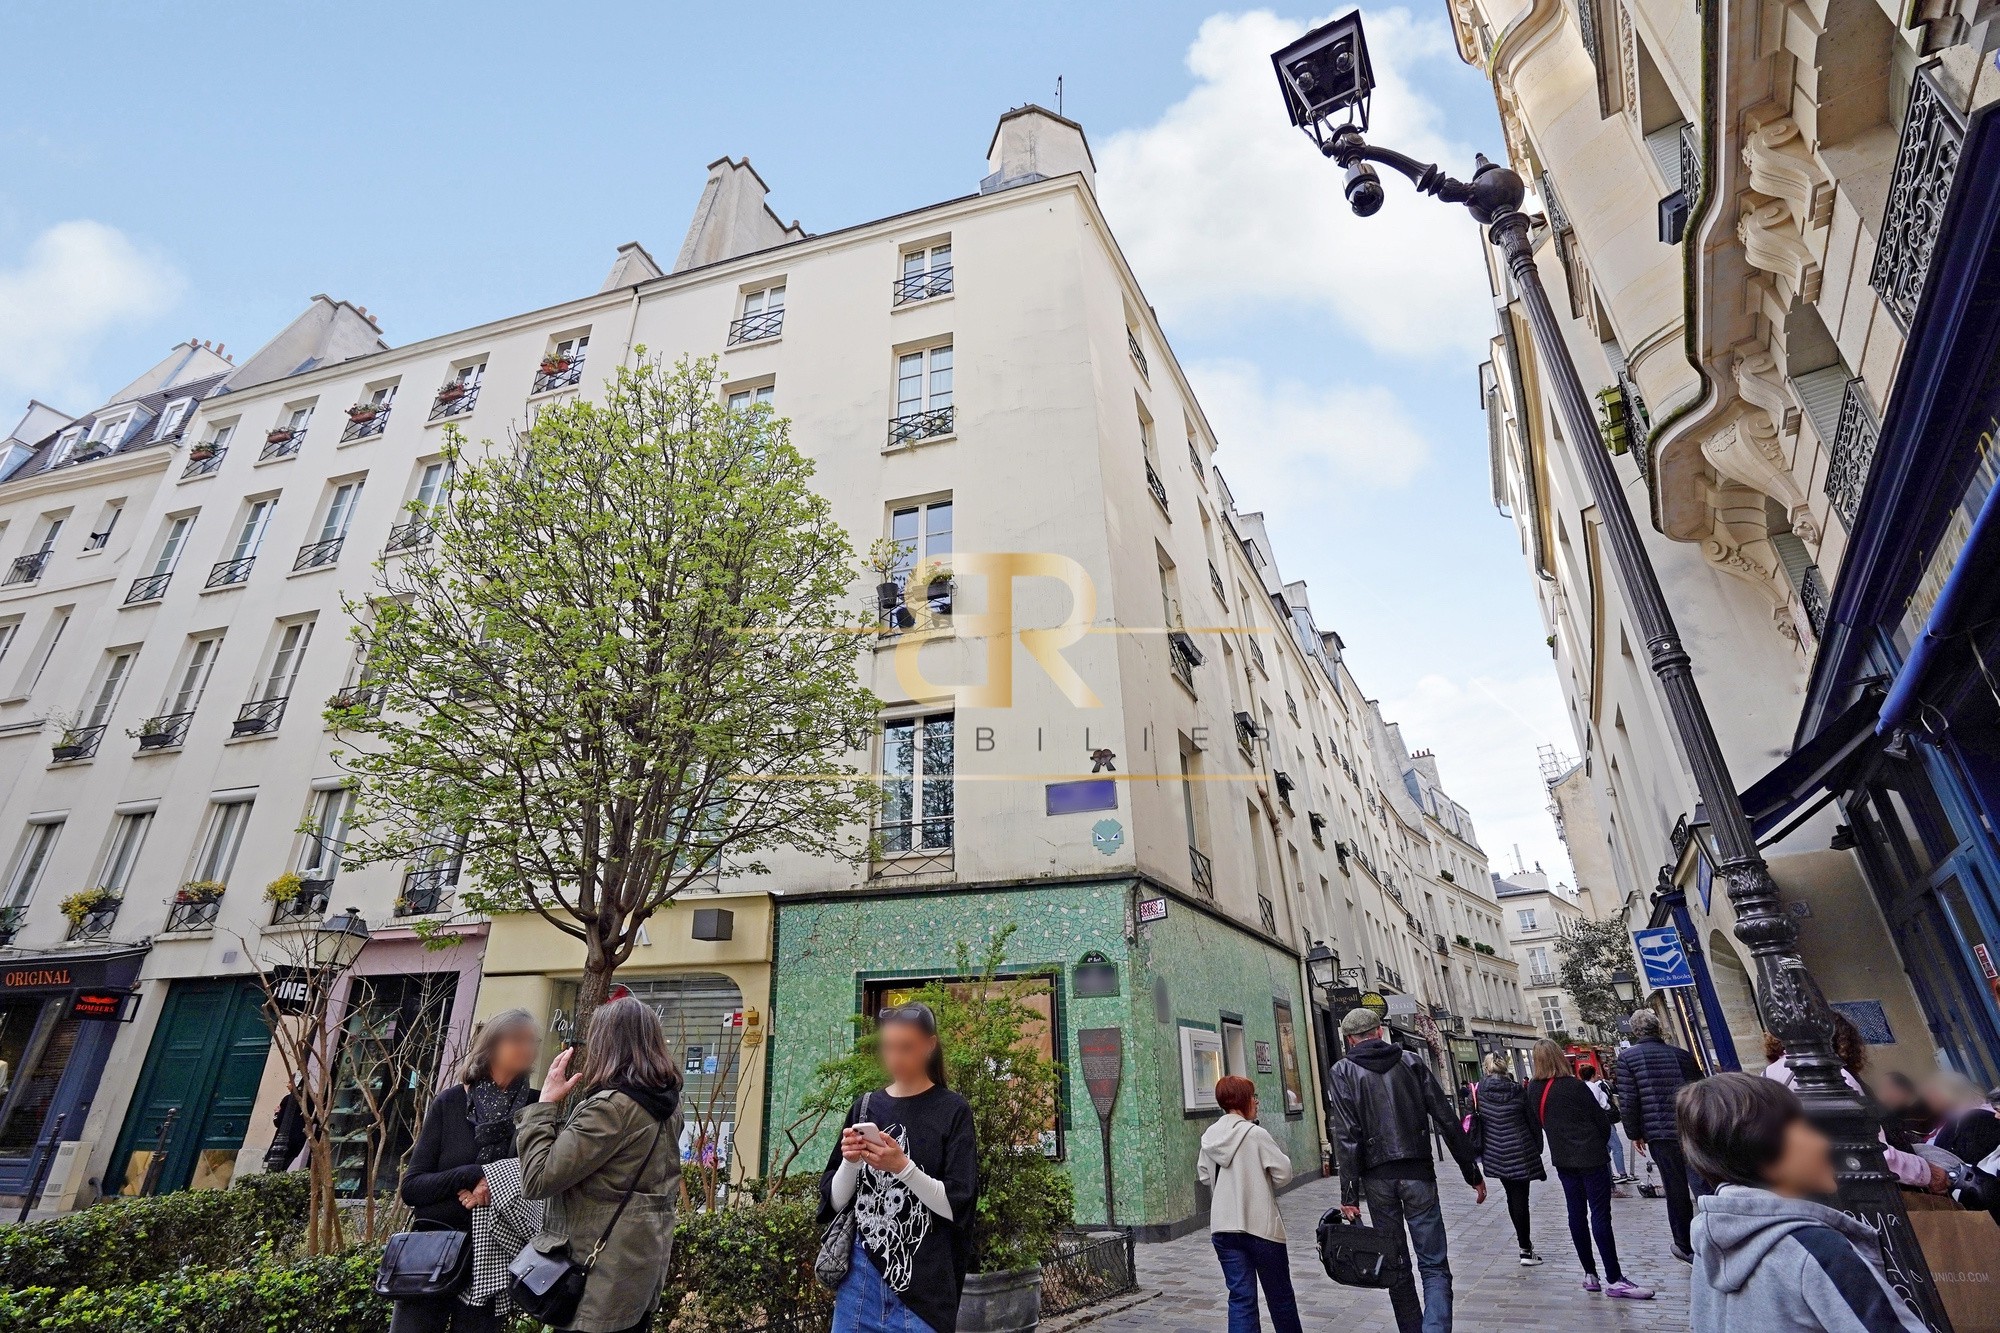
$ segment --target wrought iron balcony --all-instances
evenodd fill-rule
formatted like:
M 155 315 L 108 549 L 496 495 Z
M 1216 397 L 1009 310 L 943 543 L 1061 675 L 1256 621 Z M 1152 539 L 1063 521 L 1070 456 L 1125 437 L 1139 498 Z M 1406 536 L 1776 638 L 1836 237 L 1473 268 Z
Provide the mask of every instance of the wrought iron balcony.
M 440 910 L 449 892 L 456 884 L 458 873 L 456 864 L 409 869 L 406 873 L 401 891 L 394 905 L 394 911 L 396 916 L 412 916 L 430 914 Z
M 1212 901 L 1215 896 L 1212 862 L 1210 857 L 1200 849 L 1190 844 L 1189 849 L 1192 882 L 1194 887 L 1203 897 Z
M 737 345 L 774 338 L 781 335 L 785 311 L 783 307 L 773 310 L 765 310 L 739 318 L 730 324 L 726 339 L 726 345 Z
M 1679 158 L 1681 190 L 1686 206 L 1690 209 L 1699 201 L 1703 184 L 1700 130 L 1694 123 L 1682 126 L 1679 138 Z
M 429 414 L 429 421 L 436 421 L 469 413 L 478 401 L 481 385 L 477 382 L 468 383 L 455 380 L 449 382 L 438 391 Z
M 1190 435 L 1187 441 L 1187 445 L 1191 464 L 1197 478 L 1203 478 L 1205 474 L 1205 465 L 1194 437 Z
M 1815 638 L 1824 637 L 1828 608 L 1829 594 L 1820 570 L 1815 564 L 1807 567 L 1799 585 L 1800 602 Z
M 1532 987 L 1550 987 L 1560 985 L 1559 975 L 1553 971 L 1543 970 L 1530 970 L 1526 978 L 1526 984 Z
M 1267 934 L 1273 936 L 1277 935 L 1277 924 L 1274 904 L 1269 898 L 1260 894 L 1258 900 L 1260 925 Z
M 878 586 L 878 611 L 885 634 L 943 630 L 951 628 L 956 582 L 947 574 L 932 579 L 912 606 L 907 583 L 892 580 Z
M 378 435 L 384 430 L 391 411 L 391 403 L 378 404 L 361 404 L 348 409 L 348 420 L 340 438 L 343 443 Z
M 232 735 L 237 737 L 261 734 L 275 731 L 281 722 L 289 696 L 278 697 L 250 701 L 241 706 L 238 716 L 232 725 Z
M 1268 678 L 1269 672 L 1261 646 L 1256 636 L 1252 634 L 1245 637 L 1244 641 L 1250 657 L 1260 672 Z
M 580 379 L 585 358 L 581 352 L 573 355 L 544 357 L 531 384 L 531 394 L 538 394 L 575 385 Z
M 1840 406 L 1824 490 L 1849 528 L 1853 526 L 1872 467 L 1878 443 L 1879 426 L 1868 403 L 1861 379 L 1857 376 L 1847 382 Z
M 219 912 L 220 897 L 190 896 L 189 891 L 184 889 L 173 899 L 164 929 L 166 933 L 213 928 Z
M 1448 955 L 1450 950 L 1450 946 L 1444 935 L 1440 933 L 1434 933 L 1434 951 L 1439 954 Z
M 338 690 L 330 697 L 327 705 L 329 710 L 358 710 L 371 715 L 381 710 L 384 697 L 384 687 L 377 685 L 351 685 Z
M 108 937 L 122 905 L 122 899 L 114 899 L 107 903 L 85 912 L 71 922 L 67 937 L 70 941 L 96 940 Z
M 384 555 L 421 548 L 429 544 L 433 536 L 433 528 L 428 518 L 419 517 L 393 526 L 384 547 Z
M 892 448 L 923 440 L 951 434 L 955 427 L 955 407 L 949 406 L 893 417 L 888 424 L 888 447 Z
M 1150 378 L 1149 365 L 1135 332 L 1128 327 L 1128 347 L 1130 354 L 1145 378 Z
M 1154 499 L 1164 511 L 1170 509 L 1165 486 L 1151 463 L 1148 459 L 1144 464 L 1147 485 Z
M 203 453 L 198 446 L 196 450 L 190 451 L 189 460 L 181 475 L 182 479 L 189 479 L 213 474 L 218 470 L 228 451 L 226 447 L 210 449 Z
M 1209 579 L 1213 590 L 1226 611 L 1228 607 L 1228 599 L 1223 580 L 1219 572 L 1211 561 L 1208 566 Z
M 877 855 L 871 861 L 870 878 L 877 880 L 904 879 L 926 876 L 941 876 L 951 874 L 955 868 L 954 848 L 947 845 L 940 847 L 929 847 L 907 851 L 888 851 Z
M 895 280 L 892 287 L 892 304 L 899 306 L 951 293 L 953 289 L 953 266 L 944 265 L 927 271 L 905 274 Z
M 38 551 L 15 557 L 4 580 L 0 580 L 0 585 L 15 585 L 35 582 L 39 579 L 49 559 L 51 551 Z
M 1254 753 L 1255 744 L 1260 734 L 1260 729 L 1252 714 L 1242 711 L 1234 713 L 1234 720 L 1236 735 L 1239 746 L 1246 755 Z
M 293 571 L 297 572 L 330 566 L 337 562 L 344 540 L 343 535 L 302 545 L 294 560 Z
M 255 555 L 237 559 L 218 562 L 213 567 L 204 587 L 213 589 L 246 583 L 256 559 Z
M 67 728 L 52 747 L 53 762 L 66 763 L 93 757 L 97 751 L 107 728 L 101 725 Z
M 129 605 L 158 600 L 163 597 L 171 579 L 172 571 L 165 573 L 143 576 L 134 580 L 130 587 L 124 600 L 124 604 Z
M 1174 676 L 1192 693 L 1195 689 L 1194 671 L 1205 659 L 1190 635 L 1184 630 L 1176 629 L 1169 632 L 1170 663 Z
M 141 751 L 165 749 L 181 745 L 194 714 L 192 710 L 178 713 L 154 716 L 142 722 L 138 731 L 138 746 Z
M 301 879 L 298 891 L 291 896 L 273 903 L 272 924 L 277 925 L 321 921 L 325 916 L 328 908 L 332 879 Z
M 302 445 L 303 431 L 285 428 L 269 432 L 259 454 L 259 461 L 267 461 L 296 456 Z
M 1921 301 L 1967 130 L 1967 121 L 1937 82 L 1932 66 L 1924 66 L 1913 81 L 1884 211 L 1884 220 L 1870 272 L 1870 283 L 1898 325 L 1907 331 Z

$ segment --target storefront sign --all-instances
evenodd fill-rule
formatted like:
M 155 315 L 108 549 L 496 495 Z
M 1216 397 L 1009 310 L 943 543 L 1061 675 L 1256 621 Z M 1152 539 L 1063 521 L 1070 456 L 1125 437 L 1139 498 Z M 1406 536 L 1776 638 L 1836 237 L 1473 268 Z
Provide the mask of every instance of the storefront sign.
M 1386 997 L 1387 1011 L 1391 1016 L 1404 1017 L 1418 1016 L 1419 1010 L 1415 997 L 1404 994 L 1393 994 Z M 1423 1015 L 1427 1019 L 1429 1015 Z
M 1362 993 L 1357 987 L 1347 986 L 1335 986 L 1328 989 L 1329 1003 L 1336 1016 L 1340 1016 L 1353 1009 L 1362 1005 Z
M 305 1012 L 311 998 L 313 978 L 309 970 L 293 966 L 273 966 L 267 974 L 270 997 L 280 1014 L 299 1015 Z
M 129 1022 L 136 1013 L 136 997 L 133 992 L 120 989 L 80 990 L 71 1001 L 70 1016 L 76 1019 L 115 1022 Z
M 1633 936 L 1648 987 L 1653 990 L 1693 986 L 1694 981 L 1677 926 L 1668 925 L 1651 929 L 1634 932 Z
M 1370 1010 L 1379 1016 L 1386 1018 L 1391 1011 L 1388 1003 L 1383 996 L 1376 992 L 1371 991 L 1363 994 L 1359 997 L 1358 1006 Z
M 1166 920 L 1168 913 L 1168 903 L 1166 898 L 1143 899 L 1138 903 L 1137 918 L 1141 924 L 1148 924 Z
M 1254 1041 L 1254 1053 L 1257 1072 L 1261 1074 L 1269 1074 L 1275 1072 L 1273 1053 L 1271 1043 L 1262 1040 Z
M 18 960 L 0 969 L 0 1000 L 15 995 L 76 989 L 129 989 L 136 980 L 145 954 L 142 950 L 107 956 Z
M 1086 779 L 1045 784 L 1045 814 L 1050 816 L 1118 809 L 1118 783 L 1112 779 Z
M 1117 967 L 1102 951 L 1092 950 L 1082 956 L 1072 973 L 1072 991 L 1079 998 L 1115 997 L 1120 993 Z

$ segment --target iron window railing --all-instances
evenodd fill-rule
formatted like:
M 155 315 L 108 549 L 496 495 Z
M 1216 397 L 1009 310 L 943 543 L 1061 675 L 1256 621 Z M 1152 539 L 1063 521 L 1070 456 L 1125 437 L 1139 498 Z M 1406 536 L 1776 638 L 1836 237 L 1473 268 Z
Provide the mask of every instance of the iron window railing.
M 123 602 L 128 605 L 157 600 L 163 597 L 173 573 L 169 572 L 144 576 L 134 579 Z
M 477 382 L 468 384 L 460 381 L 450 381 L 438 391 L 427 420 L 434 421 L 469 413 L 476 404 L 481 386 Z
M 1861 379 L 1857 376 L 1848 381 L 1841 401 L 1824 490 L 1849 528 L 1853 526 L 1872 467 L 1879 439 L 1879 426 L 1868 403 Z
M 1148 459 L 1144 464 L 1147 485 L 1154 499 L 1164 511 L 1169 509 L 1168 497 L 1163 482 Z
M 259 462 L 297 456 L 302 444 L 303 432 L 294 430 L 271 431 L 259 453 Z
M 1967 121 L 1938 83 L 1932 66 L 1924 66 L 1913 81 L 1884 210 L 1884 219 L 1870 271 L 1870 283 L 1896 322 L 1906 333 L 1920 303 L 1967 131 Z
M 188 462 L 181 474 L 182 479 L 189 479 L 213 474 L 218 470 L 228 450 L 224 447 L 214 449 L 199 458 L 191 454 Z
M 775 338 L 781 334 L 785 311 L 783 306 L 776 309 L 756 312 L 735 320 L 729 326 L 726 341 L 727 345 L 736 345 Z
M 9 585 L 29 583 L 37 581 L 43 572 L 51 553 L 47 551 L 40 551 L 17 556 L 9 568 L 6 578 L 0 582 Z
M 951 265 L 944 265 L 925 272 L 913 272 L 896 278 L 892 287 L 892 304 L 899 306 L 951 293 L 953 289 L 953 269 Z
M 1191 877 L 1194 888 L 1205 898 L 1213 900 L 1215 896 L 1212 861 L 1210 857 L 1200 849 L 1190 844 L 1189 849 L 1191 868 Z
M 948 573 L 931 579 L 912 602 L 907 577 L 893 578 L 878 587 L 878 610 L 885 633 L 941 630 L 951 627 L 956 583 Z
M 1532 987 L 1553 986 L 1559 984 L 1559 975 L 1552 971 L 1529 971 L 1527 978 L 1527 984 Z
M 1269 672 L 1261 646 L 1254 634 L 1246 637 L 1244 641 L 1250 657 L 1260 672 L 1268 678 Z
M 416 549 L 429 544 L 433 535 L 433 529 L 429 519 L 420 517 L 392 526 L 383 550 L 385 554 Z
M 1245 754 L 1253 754 L 1260 730 L 1254 718 L 1250 713 L 1239 711 L 1234 714 L 1234 722 L 1238 744 Z
M 380 404 L 365 404 L 349 409 L 348 420 L 340 438 L 343 443 L 378 435 L 384 430 L 393 405 L 387 402 Z
M 1195 688 L 1194 672 L 1204 659 L 1192 636 L 1182 629 L 1169 630 L 1170 665 L 1175 677 L 1192 692 Z
M 189 931 L 213 927 L 219 914 L 220 897 L 191 899 L 175 896 L 163 932 Z
M 298 891 L 289 897 L 273 903 L 272 924 L 277 925 L 320 920 L 324 918 L 330 901 L 331 879 L 301 879 Z
M 293 572 L 329 566 L 337 562 L 344 540 L 344 535 L 302 545 L 295 558 Z
M 271 698 L 251 701 L 242 705 L 232 727 L 232 736 L 248 736 L 274 731 L 281 722 L 289 696 L 278 696 Z
M 1275 906 L 1271 899 L 1260 894 L 1258 900 L 1260 925 L 1268 935 L 1276 936 L 1278 932 L 1275 911 Z
M 110 902 L 85 912 L 70 924 L 67 938 L 72 941 L 104 939 L 108 937 L 122 905 L 122 899 L 115 899 Z
M 1700 201 L 1703 179 L 1700 129 L 1690 122 L 1681 128 L 1679 137 L 1680 189 L 1686 208 L 1690 210 Z
M 449 892 L 456 884 L 458 868 L 455 864 L 411 869 L 406 872 L 402 888 L 394 905 L 395 916 L 425 915 L 439 911 Z
M 531 385 L 531 394 L 538 394 L 573 385 L 579 382 L 585 358 L 581 352 L 566 356 L 553 356 L 545 359 L 539 366 Z
M 955 429 L 955 406 L 939 408 L 911 413 L 891 418 L 888 424 L 888 448 L 950 434 Z
M 955 868 L 954 848 L 946 846 L 907 852 L 885 852 L 875 857 L 871 863 L 870 874 L 871 879 L 883 880 L 951 873 Z
M 336 691 L 328 700 L 328 710 L 343 710 L 358 709 L 368 714 L 379 712 L 383 703 L 385 692 L 384 687 L 379 685 L 351 685 Z
M 1208 566 L 1209 579 L 1213 590 L 1226 611 L 1228 607 L 1228 600 L 1223 579 L 1216 567 L 1211 562 Z
M 1828 608 L 1829 594 L 1820 569 L 1815 565 L 1807 568 L 1800 582 L 1798 591 L 1801 605 L 1815 638 L 1824 638 Z
M 61 763 L 91 758 L 96 754 L 107 728 L 102 724 L 67 729 L 52 747 L 53 761 Z
M 170 748 L 181 745 L 194 714 L 192 710 L 173 714 L 159 715 L 145 720 L 141 725 L 138 735 L 138 748 L 142 751 Z
M 1128 328 L 1128 348 L 1131 355 L 1144 377 L 1150 378 L 1149 365 L 1145 354 L 1134 331 Z
M 241 584 L 247 581 L 256 556 L 244 557 L 215 563 L 205 584 L 206 588 L 218 588 Z

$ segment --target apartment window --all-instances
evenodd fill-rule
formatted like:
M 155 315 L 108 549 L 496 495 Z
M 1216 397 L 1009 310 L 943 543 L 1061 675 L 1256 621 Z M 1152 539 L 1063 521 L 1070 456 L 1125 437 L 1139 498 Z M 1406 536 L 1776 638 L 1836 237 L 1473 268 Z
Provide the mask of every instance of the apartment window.
M 195 516 L 187 514 L 170 518 L 149 572 L 134 580 L 125 598 L 127 604 L 156 600 L 164 594 L 193 525 Z
M 248 736 L 274 731 L 280 723 L 313 631 L 314 621 L 306 620 L 288 623 L 282 627 L 268 667 L 255 684 L 251 699 L 242 706 L 233 727 L 233 736 Z
M 253 501 L 245 513 L 238 535 L 228 558 L 214 565 L 207 583 L 207 587 L 224 587 L 245 582 L 260 550 L 277 502 L 276 496 Z
M 166 701 L 166 711 L 170 714 L 190 714 L 196 709 L 203 694 L 223 642 L 223 634 L 217 633 L 194 639 L 190 645 L 181 673 Z
M 328 499 L 321 526 L 315 540 L 301 547 L 295 559 L 293 571 L 332 566 L 337 560 L 364 483 L 358 479 L 338 484 Z
M 98 884 L 122 898 L 130 885 L 133 872 L 154 818 L 153 811 L 120 814 L 117 818 Z
M 1550 975 L 1549 956 L 1546 946 L 1531 946 L 1527 951 L 1531 979 Z
M 404 520 L 392 526 L 384 549 L 386 553 L 417 548 L 429 542 L 433 534 L 432 511 L 439 502 L 450 477 L 448 465 L 440 459 L 422 465 L 410 500 L 405 508 L 408 515 Z
M 1517 921 L 1521 931 L 1532 931 L 1537 929 L 1537 910 L 1533 908 L 1517 909 Z
M 298 453 L 313 411 L 313 403 L 292 407 L 275 427 L 267 432 L 259 457 L 260 461 L 291 457 Z
M 428 418 L 434 421 L 465 414 L 476 405 L 486 366 L 484 360 L 456 368 L 437 392 Z
M 57 819 L 30 823 L 9 875 L 4 900 L 0 900 L 0 907 L 16 909 L 26 906 L 39 884 L 63 827 L 63 820 Z
M 354 798 L 354 792 L 346 786 L 316 791 L 306 827 L 297 869 L 302 878 L 331 880 L 337 875 L 347 839 Z
M 108 506 L 100 520 L 101 526 L 89 533 L 85 545 L 85 551 L 94 551 L 104 549 L 112 536 L 122 511 L 122 504 L 115 503 Z
M 52 449 L 48 462 L 44 465 L 45 469 L 55 467 L 66 461 L 74 451 L 77 444 L 83 437 L 86 430 L 82 427 L 76 427 L 63 432 Z
M 366 389 L 362 400 L 348 409 L 348 422 L 340 436 L 343 443 L 377 435 L 384 430 L 392 409 L 397 383 L 391 383 Z
M 188 461 L 181 474 L 183 480 L 214 474 L 220 467 L 235 429 L 235 422 L 213 426 L 206 439 L 193 446 L 188 452 Z
M 952 546 L 953 504 L 949 499 L 895 509 L 890 515 L 889 538 L 898 548 L 897 561 L 887 581 L 896 585 L 893 597 L 883 588 L 881 610 L 885 622 L 901 629 L 917 628 L 916 612 L 909 607 L 907 592 L 910 579 L 922 569 L 925 586 L 921 599 L 931 616 L 950 616 L 954 589 L 948 567 Z
M 90 443 L 100 452 L 108 452 L 114 449 L 123 441 L 133 414 L 127 413 L 98 421 L 90 433 Z
M 754 406 L 762 405 L 769 407 L 774 405 L 775 384 L 767 384 L 730 391 L 726 398 L 727 409 L 732 412 L 743 412 Z
M 66 520 L 67 515 L 44 515 L 41 538 L 34 549 L 15 559 L 4 581 L 5 585 L 34 582 L 39 579 L 46 566 Z
M 531 393 L 542 393 L 576 384 L 580 378 L 589 342 L 589 334 L 580 334 L 556 340 L 540 363 L 531 387 Z
M 1544 995 L 1539 998 L 1541 1024 L 1546 1032 L 1552 1034 L 1565 1030 L 1565 1025 L 1560 996 L 1554 995 Z
M 59 610 L 53 618 L 46 639 L 46 646 L 42 651 L 40 660 L 28 685 L 28 694 L 33 692 L 54 656 L 73 613 L 73 608 Z
M 225 885 L 231 873 L 253 803 L 251 798 L 227 799 L 212 802 L 209 824 L 194 866 L 194 880 Z
M 771 339 L 781 335 L 784 317 L 785 286 L 781 283 L 743 293 L 741 316 L 731 324 L 726 341 L 731 345 Z
M 168 440 L 180 434 L 185 424 L 192 405 L 192 400 L 184 399 L 168 404 L 155 428 L 153 439 L 158 440 Z
M 897 719 L 884 723 L 882 746 L 883 808 L 878 834 L 883 852 L 897 853 L 953 847 L 955 794 L 954 716 L 948 713 L 926 717 Z
M 901 257 L 901 270 L 893 290 L 893 304 L 899 306 L 950 293 L 953 289 L 953 268 L 950 242 L 946 241 L 938 244 L 918 247 L 904 251 Z
M 951 433 L 954 427 L 952 372 L 953 368 L 953 346 L 947 344 L 900 355 L 897 364 L 897 403 L 895 416 L 890 423 L 889 442 L 891 446 Z
M 1127 330 L 1128 350 L 1136 366 L 1140 369 L 1142 376 L 1149 379 L 1149 366 L 1137 330 L 1128 317 Z
M 4 662 L 13 643 L 18 634 L 21 622 L 17 619 L 0 624 L 0 664 Z
M 85 712 L 83 725 L 85 729 L 101 731 L 107 724 L 135 656 L 135 651 L 121 651 L 112 653 L 106 664 L 102 678 L 92 696 L 90 705 Z

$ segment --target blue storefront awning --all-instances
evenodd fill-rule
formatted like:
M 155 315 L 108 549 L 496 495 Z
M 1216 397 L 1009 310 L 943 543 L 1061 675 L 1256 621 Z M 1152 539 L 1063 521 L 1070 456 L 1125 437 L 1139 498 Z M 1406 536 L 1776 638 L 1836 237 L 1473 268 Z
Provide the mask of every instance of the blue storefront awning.
M 1993 618 L 2000 593 L 2000 490 L 1999 486 L 1987 495 L 1921 634 L 1904 661 L 1881 708 L 1875 730 L 1883 737 L 1910 725 L 1927 684 L 1937 679 L 1952 640 Z
M 1883 696 L 1879 687 L 1871 687 L 1829 724 L 1740 795 L 1754 834 L 1760 839 L 1795 810 L 1855 767 L 1856 758 L 1879 747 L 1878 714 Z

